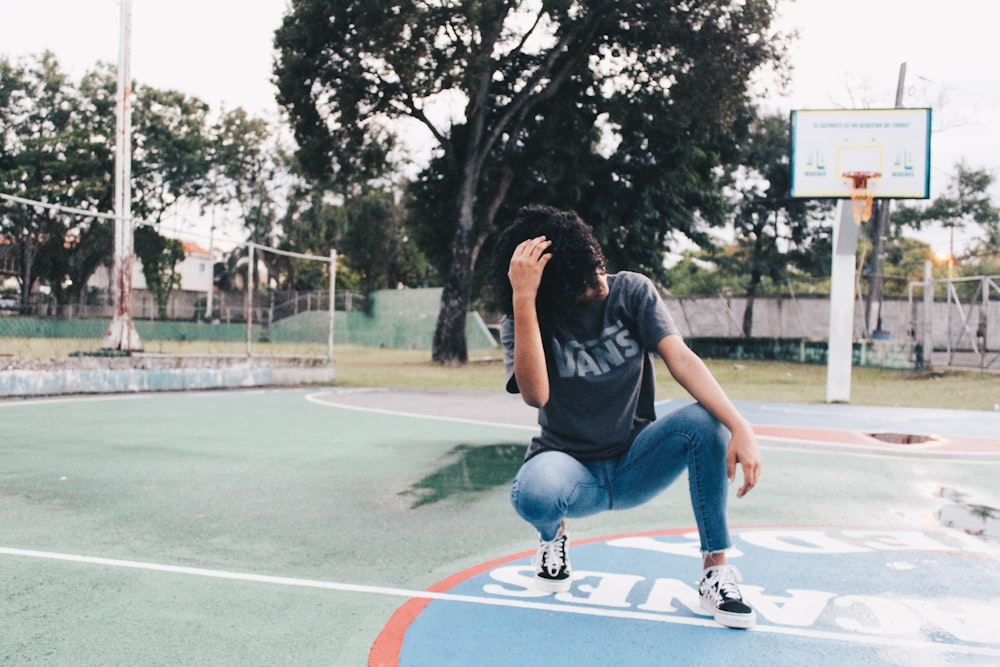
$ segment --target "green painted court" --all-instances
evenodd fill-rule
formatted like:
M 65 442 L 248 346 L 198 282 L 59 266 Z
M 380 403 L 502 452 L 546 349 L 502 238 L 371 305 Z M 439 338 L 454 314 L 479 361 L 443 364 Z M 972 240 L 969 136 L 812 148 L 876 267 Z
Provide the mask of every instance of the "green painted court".
M 502 634 L 508 608 L 479 593 L 463 600 L 434 584 L 484 571 L 500 561 L 518 563 L 534 546 L 534 536 L 508 506 L 508 486 L 534 429 L 533 412 L 502 392 L 435 392 L 315 388 L 74 397 L 0 402 L 0 570 L 2 574 L 0 662 L 5 665 L 365 665 L 390 633 L 403 648 L 398 665 L 505 665 L 520 636 Z M 861 409 L 848 407 L 741 404 L 760 434 L 765 466 L 761 484 L 747 498 L 730 503 L 730 523 L 749 538 L 763 528 L 892 532 L 894 543 L 945 545 L 963 558 L 948 567 L 979 576 L 984 598 L 967 600 L 966 610 L 997 603 L 1000 578 L 998 414 Z M 837 664 L 841 649 L 925 651 L 934 664 L 990 664 L 1000 660 L 1000 628 L 985 642 L 980 620 L 968 620 L 951 640 L 932 628 L 894 638 L 876 615 L 856 630 L 794 632 L 776 621 L 749 632 L 720 631 L 680 618 L 666 618 L 673 633 L 708 633 L 721 651 L 739 651 L 790 632 L 817 656 L 816 664 Z M 588 544 L 613 536 L 694 530 L 683 482 L 642 508 L 575 521 L 571 527 L 579 570 L 588 568 Z M 616 637 L 633 646 L 617 664 L 647 664 L 652 619 L 608 610 L 579 622 L 582 596 L 566 611 L 539 600 L 521 611 L 531 623 L 604 623 L 615 617 Z M 738 563 L 747 584 L 810 588 L 810 568 L 825 561 L 804 551 L 789 569 L 749 554 Z M 435 605 L 459 605 L 469 626 L 504 639 L 504 646 L 481 643 L 481 655 L 449 653 L 454 637 L 433 622 Z M 934 435 L 921 445 L 897 445 L 870 434 L 905 427 Z M 443 591 L 423 615 L 404 622 L 394 613 L 431 590 Z M 784 664 L 781 651 L 742 654 L 741 664 Z M 552 646 L 540 647 L 538 664 L 560 664 L 556 634 Z M 690 581 L 696 575 L 664 560 L 664 576 Z M 945 647 L 940 654 L 924 650 L 932 640 Z

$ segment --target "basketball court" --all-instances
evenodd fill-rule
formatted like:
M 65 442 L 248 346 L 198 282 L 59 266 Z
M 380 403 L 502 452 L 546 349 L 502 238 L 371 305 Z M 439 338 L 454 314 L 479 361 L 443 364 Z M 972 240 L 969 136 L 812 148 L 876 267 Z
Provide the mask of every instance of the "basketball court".
M 6 456 L 0 471 L 0 563 L 6 594 L 0 598 L 0 663 L 72 665 L 306 665 L 412 667 L 540 665 L 984 665 L 1000 663 L 1000 438 L 1000 413 L 862 408 L 849 403 L 854 275 L 858 232 L 875 198 L 927 198 L 930 111 L 797 111 L 793 117 L 793 197 L 836 197 L 845 200 L 835 224 L 827 405 L 740 403 L 764 446 L 763 479 L 745 499 L 730 501 L 731 561 L 743 573 L 745 598 L 757 609 L 758 623 L 751 631 L 724 629 L 701 612 L 695 584 L 701 572 L 698 540 L 683 481 L 643 507 L 570 522 L 573 587 L 566 593 L 541 593 L 531 583 L 535 534 L 509 507 L 508 490 L 536 426 L 534 411 L 507 393 L 317 388 L 114 395 L 0 402 Z M 675 400 L 657 405 L 662 414 L 685 404 Z
M 0 597 L 0 663 L 62 665 L 527 665 L 764 664 L 983 665 L 1000 663 L 1000 488 L 1000 414 L 822 405 L 740 404 L 760 436 L 765 461 L 761 484 L 745 498 L 729 503 L 734 545 L 731 560 L 743 573 L 745 595 L 758 609 L 758 625 L 750 631 L 726 630 L 698 612 L 694 591 L 700 557 L 683 480 L 644 507 L 575 521 L 570 525 L 575 584 L 568 594 L 540 594 L 530 586 L 534 536 L 508 506 L 508 486 L 535 427 L 532 411 L 505 393 L 312 388 L 0 401 L 5 457 L 0 472 L 0 562 L 5 594 Z

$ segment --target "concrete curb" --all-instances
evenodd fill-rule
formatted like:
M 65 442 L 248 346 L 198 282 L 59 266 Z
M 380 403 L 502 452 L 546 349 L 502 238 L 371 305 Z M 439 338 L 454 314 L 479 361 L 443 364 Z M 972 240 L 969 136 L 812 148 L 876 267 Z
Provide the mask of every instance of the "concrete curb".
M 104 357 L 77 357 L 53 359 L 0 359 L 0 398 L 74 394 L 118 393 L 286 386 L 306 384 L 329 384 L 335 380 L 335 366 L 325 358 L 303 357 L 261 357 L 179 356 L 136 354 L 126 356 Z

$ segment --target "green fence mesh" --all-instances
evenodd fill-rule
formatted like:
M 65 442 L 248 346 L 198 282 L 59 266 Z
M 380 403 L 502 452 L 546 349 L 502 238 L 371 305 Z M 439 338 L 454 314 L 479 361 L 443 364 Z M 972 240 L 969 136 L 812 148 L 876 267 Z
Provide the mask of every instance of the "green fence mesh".
M 431 349 L 441 295 L 441 288 L 422 289 L 386 290 L 373 293 L 369 299 L 369 312 L 353 312 L 336 311 L 334 318 L 334 343 L 404 349 Z M 39 318 L 11 313 L 0 317 L 0 338 L 42 338 L 103 339 L 110 322 L 104 319 L 62 318 Z M 136 329 L 142 341 L 202 341 L 235 342 L 245 341 L 247 337 L 246 325 L 241 323 L 211 323 L 205 322 L 136 320 Z M 267 326 L 253 325 L 252 341 L 280 343 L 327 343 L 329 312 L 312 310 L 279 319 Z M 485 349 L 495 347 L 497 343 L 478 313 L 469 312 L 467 327 L 468 349 Z

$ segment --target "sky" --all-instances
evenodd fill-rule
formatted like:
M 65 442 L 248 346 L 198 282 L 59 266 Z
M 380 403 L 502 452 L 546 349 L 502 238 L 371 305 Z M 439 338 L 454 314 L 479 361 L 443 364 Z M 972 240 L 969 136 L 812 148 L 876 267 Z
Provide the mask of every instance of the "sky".
M 1000 176 L 1000 160 L 995 147 L 1000 131 L 1000 80 L 991 57 L 985 55 L 996 37 L 992 17 L 993 0 L 951 0 L 946 4 L 925 0 L 781 0 L 777 29 L 799 32 L 790 52 L 792 83 L 783 95 L 769 95 L 763 104 L 767 110 L 785 113 L 794 109 L 885 108 L 894 106 L 901 65 L 906 62 L 904 107 L 932 107 L 931 170 L 931 197 L 944 193 L 959 162 Z M 278 113 L 272 82 L 272 37 L 286 10 L 287 0 L 132 0 L 132 76 L 140 83 L 201 98 L 217 109 L 241 107 L 254 114 L 275 117 Z M 16 59 L 52 50 L 65 71 L 76 79 L 99 62 L 118 63 L 121 5 L 115 0 L 0 0 L 0 55 Z M 945 230 L 931 230 L 920 235 L 937 253 L 948 252 L 949 238 Z M 956 251 L 966 243 L 966 236 L 956 238 Z M 1000 201 L 1000 186 L 993 196 Z

